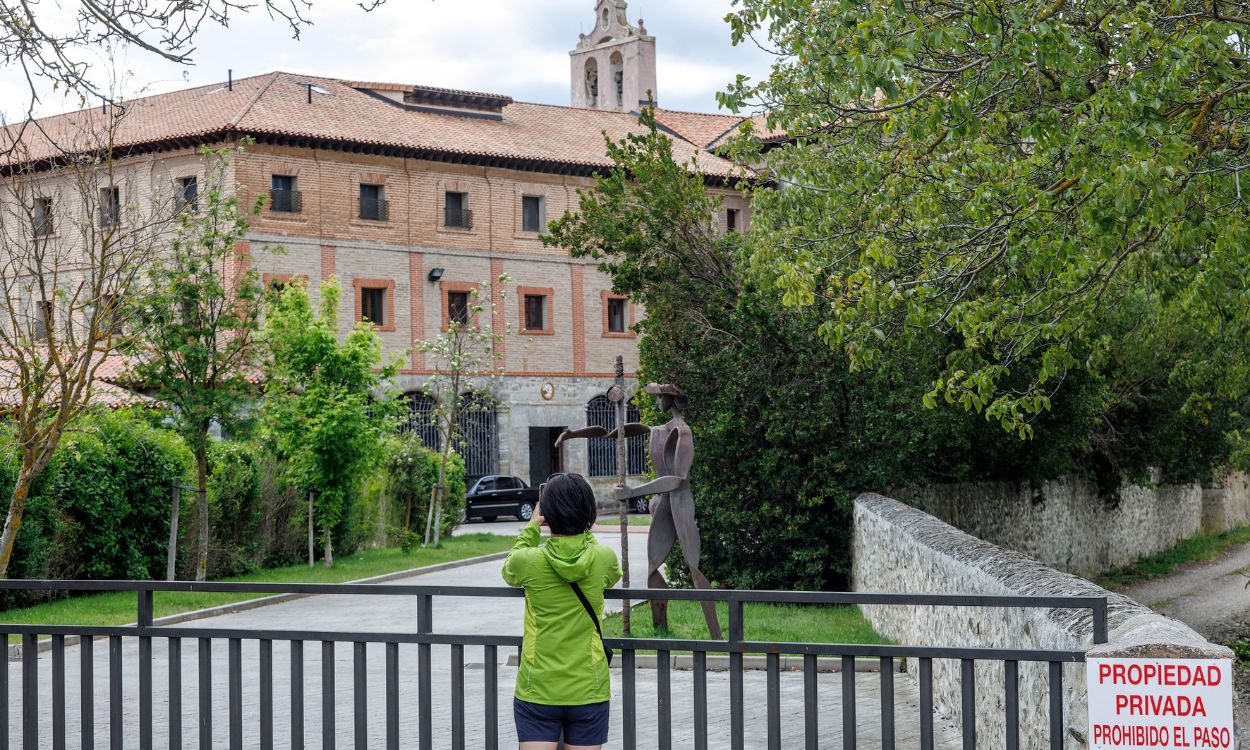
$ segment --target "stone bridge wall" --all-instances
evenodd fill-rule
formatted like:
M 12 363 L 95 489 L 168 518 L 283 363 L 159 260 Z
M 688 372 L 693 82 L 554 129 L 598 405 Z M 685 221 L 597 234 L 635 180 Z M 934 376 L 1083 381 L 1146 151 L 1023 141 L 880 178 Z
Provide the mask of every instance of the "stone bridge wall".
M 1103 656 L 1131 655 L 1200 658 L 1231 658 L 1231 651 L 1210 644 L 1184 624 L 1156 614 L 1121 595 L 1109 592 L 1082 578 L 1055 570 L 1017 552 L 1003 549 L 961 531 L 920 510 L 880 495 L 866 494 L 854 501 L 853 582 L 856 591 L 1003 595 L 1107 596 L 1110 644 L 1099 649 Z M 1092 617 L 1088 611 L 1074 610 L 865 606 L 863 612 L 880 634 L 906 645 L 1089 650 L 1092 640 Z M 1005 719 L 1002 662 L 978 662 L 976 668 L 978 747 L 1003 747 Z M 1048 726 L 1046 664 L 1020 663 L 1021 747 L 1047 748 Z M 1068 664 L 1063 667 L 1065 748 L 1086 748 L 1087 721 L 1084 664 Z M 960 725 L 959 661 L 934 660 L 934 707 L 949 723 Z M 916 659 L 907 659 L 908 670 L 915 674 L 919 668 Z
M 1231 521 L 1235 525 L 1250 522 L 1250 492 L 1206 491 L 1196 484 L 1152 488 L 1138 485 L 1124 485 L 1114 501 L 1099 497 L 1093 488 L 1078 478 L 1068 477 L 1034 486 L 1026 483 L 998 482 L 947 484 L 898 490 L 894 495 L 981 539 L 1017 551 L 1060 570 L 1091 576 L 1167 549 L 1204 529 L 1204 502 L 1210 505 L 1211 528 Z

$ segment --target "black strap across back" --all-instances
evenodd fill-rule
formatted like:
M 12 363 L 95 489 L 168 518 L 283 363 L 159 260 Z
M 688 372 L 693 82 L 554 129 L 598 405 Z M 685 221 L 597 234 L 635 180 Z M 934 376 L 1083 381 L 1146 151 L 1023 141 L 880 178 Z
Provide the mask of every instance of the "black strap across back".
M 612 650 L 607 647 L 603 640 L 603 635 L 599 619 L 589 601 L 580 587 L 576 582 L 569 582 L 569 584 L 578 598 L 588 615 L 591 619 L 600 638 L 603 649 L 609 666 L 612 664 L 614 654 Z

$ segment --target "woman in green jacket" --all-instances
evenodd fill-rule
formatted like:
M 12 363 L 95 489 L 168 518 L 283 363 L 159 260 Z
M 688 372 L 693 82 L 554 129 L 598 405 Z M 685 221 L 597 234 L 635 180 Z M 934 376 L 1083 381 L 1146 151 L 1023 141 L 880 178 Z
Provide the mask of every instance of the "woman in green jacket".
M 554 750 L 562 734 L 568 750 L 599 748 L 607 739 L 610 691 L 608 661 L 600 634 L 605 592 L 622 577 L 615 552 L 599 543 L 589 531 L 597 516 L 593 492 L 584 478 L 576 474 L 555 474 L 545 484 L 531 521 L 520 533 L 503 566 L 503 579 L 510 585 L 525 588 L 524 635 L 514 701 L 514 714 L 520 750 Z M 551 536 L 542 544 L 540 529 L 545 524 Z

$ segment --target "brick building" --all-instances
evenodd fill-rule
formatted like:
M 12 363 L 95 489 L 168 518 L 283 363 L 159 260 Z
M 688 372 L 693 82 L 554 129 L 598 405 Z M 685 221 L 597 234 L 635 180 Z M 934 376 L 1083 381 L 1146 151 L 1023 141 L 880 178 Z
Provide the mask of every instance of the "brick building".
M 320 281 L 336 275 L 344 290 L 338 316 L 344 333 L 361 318 L 374 321 L 388 355 L 404 357 L 397 384 L 418 411 L 423 408 L 421 388 L 431 371 L 412 342 L 437 336 L 472 286 L 506 273 L 511 277 L 511 297 L 484 326 L 511 329 L 503 340 L 506 368 L 498 413 L 474 416 L 472 444 L 465 448 L 470 474 L 505 473 L 536 483 L 558 468 L 600 477 L 607 487 L 617 471 L 611 447 L 578 440 L 554 455 L 551 445 L 561 428 L 614 420 L 604 407 L 616 355 L 624 355 L 627 373 L 638 363 L 634 324 L 645 312 L 610 290 L 610 281 L 591 264 L 543 246 L 538 237 L 547 221 L 576 206 L 576 189 L 590 187 L 594 174 L 607 168 L 603 134 L 615 139 L 640 130 L 636 101 L 656 92 L 655 39 L 626 21 L 624 0 L 597 0 L 595 29 L 572 50 L 572 107 L 517 102 L 506 96 L 404 83 L 365 82 L 276 72 L 129 101 L 115 139 L 126 155 L 117 179 L 121 202 L 143 202 L 165 187 L 182 194 L 204 179 L 201 146 L 224 148 L 252 141 L 229 157 L 228 177 L 245 200 L 267 193 L 269 202 L 239 250 L 239 265 L 256 269 L 267 281 L 305 280 L 314 294 Z M 658 119 L 673 139 L 676 159 L 695 162 L 724 204 L 721 220 L 730 231 L 746 227 L 750 209 L 732 187 L 735 167 L 712 151 L 737 126 L 739 117 L 659 110 Z M 50 137 L 94 115 L 85 111 L 40 122 Z M 646 469 L 640 445 L 631 450 L 630 473 Z

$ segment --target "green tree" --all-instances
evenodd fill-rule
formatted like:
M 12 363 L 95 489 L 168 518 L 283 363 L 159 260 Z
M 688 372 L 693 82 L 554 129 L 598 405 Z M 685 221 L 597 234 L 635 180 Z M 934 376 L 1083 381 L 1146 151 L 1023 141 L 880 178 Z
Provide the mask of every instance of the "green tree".
M 849 566 L 850 503 L 856 494 L 922 483 L 980 480 L 1041 481 L 1077 471 L 1119 480 L 1118 472 L 1101 472 L 1106 463 L 1124 471 L 1159 465 L 1167 478 L 1209 470 L 1220 434 L 1204 428 L 1202 419 L 1181 416 L 1173 407 L 1182 390 L 1140 362 L 1145 350 L 1123 348 L 1096 373 L 1073 371 L 1050 410 L 1034 418 L 1035 441 L 1004 440 L 1000 426 L 958 409 L 927 410 L 916 395 L 939 374 L 956 342 L 927 328 L 908 329 L 873 369 L 852 373 L 848 356 L 819 337 L 830 303 L 820 298 L 809 307 L 784 306 L 773 288 L 750 272 L 753 238 L 721 231 L 712 220 L 719 202 L 692 165 L 674 161 L 670 142 L 644 110 L 646 131 L 607 145 L 615 168 L 579 195 L 578 210 L 551 223 L 546 241 L 578 256 L 597 259 L 616 290 L 645 305 L 647 314 L 641 324 L 639 379 L 677 383 L 690 400 L 686 416 L 695 437 L 696 455 L 691 480 L 703 542 L 703 570 L 710 578 L 733 587 L 834 589 L 845 585 Z M 1137 316 L 1103 322 L 1107 327 L 1151 325 Z M 1111 387 L 1129 381 L 1129 371 L 1143 375 L 1129 394 Z M 1104 432 L 1112 409 L 1125 434 Z M 1170 353 L 1159 352 L 1155 366 L 1167 370 Z M 680 556 L 669 559 L 670 570 L 681 579 Z
M 778 56 L 770 75 L 758 83 L 739 78 L 720 99 L 731 108 L 760 107 L 769 129 L 787 133 L 791 141 L 762 155 L 762 171 L 787 189 L 755 191 L 752 268 L 793 307 L 820 311 L 822 337 L 845 352 L 853 368 L 873 367 L 914 330 L 935 331 L 952 345 L 924 400 L 957 403 L 1027 437 L 1063 382 L 1080 370 L 1102 379 L 1100 369 L 1126 345 L 1140 352 L 1167 350 L 1165 380 L 1187 390 L 1175 404 L 1191 413 L 1236 410 L 1250 387 L 1250 349 L 1229 343 L 1250 340 L 1250 221 L 1240 175 L 1250 164 L 1250 13 L 1245 2 L 1012 0 L 1001 2 L 743 0 L 729 20 L 735 42 L 765 35 Z M 750 133 L 736 144 L 740 154 L 756 160 L 758 142 Z M 1133 377 L 1115 384 L 1133 390 Z
M 175 226 L 167 197 L 157 190 L 144 194 L 128 194 L 117 186 L 146 184 L 139 164 L 120 165 L 113 147 L 126 116 L 124 108 L 115 107 L 95 118 L 80 121 L 61 132 L 63 157 L 50 160 L 35 154 L 23 128 L 0 129 L 0 153 L 7 154 L 6 169 L 0 183 L 0 403 L 14 434 L 21 463 L 8 499 L 0 546 L 0 578 L 5 578 L 30 492 L 71 424 L 98 402 L 102 370 L 119 349 L 129 316 L 125 300 L 141 286 L 143 272 L 160 255 Z
M 463 439 L 461 427 L 466 415 L 478 411 L 496 410 L 501 404 L 494 387 L 504 370 L 501 344 L 508 329 L 484 328 L 479 324 L 483 315 L 493 322 L 496 318 L 495 312 L 505 299 L 510 278 L 505 274 L 494 281 L 478 284 L 470 290 L 466 307 L 458 316 L 452 315 L 446 329 L 432 339 L 415 341 L 415 348 L 425 354 L 434 372 L 422 388 L 435 405 L 429 417 L 439 434 L 441 445 L 437 481 L 432 490 L 427 512 L 424 545 L 438 545 L 444 525 L 444 515 L 448 507 L 448 469 L 454 446 Z
M 148 273 L 149 286 L 137 300 L 138 334 L 134 343 L 137 360 L 132 377 L 171 407 L 172 422 L 196 456 L 197 514 L 196 581 L 207 578 L 210 534 L 207 490 L 208 484 L 210 431 L 214 423 L 228 429 L 236 422 L 247 400 L 255 397 L 256 389 L 250 380 L 257 374 L 259 320 L 263 301 L 256 271 L 236 271 L 237 243 L 245 237 L 249 225 L 247 215 L 260 213 L 263 197 L 245 212 L 234 192 L 223 187 L 224 154 L 207 153 L 209 190 L 196 198 L 197 205 L 181 205 L 180 228 L 169 249 Z
M 264 338 L 267 347 L 262 428 L 277 452 L 287 460 L 287 481 L 310 492 L 309 522 L 310 536 L 309 565 L 313 564 L 312 536 L 314 527 L 322 538 L 325 566 L 333 565 L 333 536 L 359 493 L 362 480 L 380 457 L 387 404 L 370 398 L 396 370 L 394 362 L 381 367 L 381 341 L 370 324 L 359 322 L 340 344 L 338 339 L 336 310 L 341 291 L 337 280 L 331 279 L 320 286 L 320 309 L 315 311 L 306 289 L 300 284 L 288 285 L 267 305 Z

